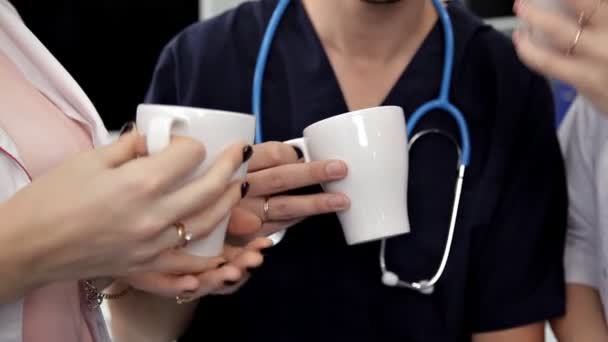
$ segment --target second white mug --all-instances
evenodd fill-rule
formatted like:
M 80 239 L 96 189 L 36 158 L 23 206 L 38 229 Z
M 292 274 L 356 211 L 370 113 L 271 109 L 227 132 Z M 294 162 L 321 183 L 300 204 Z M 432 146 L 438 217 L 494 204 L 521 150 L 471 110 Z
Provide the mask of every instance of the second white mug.
M 399 107 L 387 106 L 366 109 L 335 116 L 311 125 L 304 130 L 303 137 L 286 142 L 301 149 L 307 162 L 321 160 L 343 160 L 349 167 L 348 175 L 344 180 L 323 184 L 323 188 L 329 192 L 345 193 L 351 199 L 351 208 L 338 214 L 347 244 L 352 245 L 396 236 L 410 232 L 407 203 L 408 145 L 406 133 L 406 125 L 403 110 Z

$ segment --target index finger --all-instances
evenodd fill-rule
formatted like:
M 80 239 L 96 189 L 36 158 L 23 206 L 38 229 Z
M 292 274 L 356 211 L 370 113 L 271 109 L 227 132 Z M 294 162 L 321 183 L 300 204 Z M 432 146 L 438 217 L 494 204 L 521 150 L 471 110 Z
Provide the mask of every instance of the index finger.
M 586 64 L 580 62 L 580 60 L 563 55 L 546 48 L 540 47 L 533 43 L 525 32 L 515 31 L 513 37 L 516 44 L 517 52 L 521 60 L 531 68 L 542 74 L 558 79 L 578 87 L 581 87 L 584 82 L 581 78 L 587 75 L 592 75 L 585 70 Z
M 548 40 L 545 44 L 549 45 L 565 52 L 571 45 L 577 33 L 578 27 L 576 19 L 558 12 L 550 11 L 543 7 L 533 3 L 523 6 L 516 4 L 514 8 L 517 15 L 526 23 L 530 26 L 532 35 L 542 34 L 541 41 Z M 585 38 L 578 44 L 577 51 L 586 50 L 585 44 L 586 40 Z
M 231 184 L 235 173 L 251 156 L 251 147 L 244 143 L 237 143 L 226 150 L 218 157 L 214 160 L 207 170 L 201 175 L 195 178 L 183 187 L 168 195 L 165 200 L 166 208 L 173 208 L 172 213 L 167 213 L 167 217 L 175 216 L 174 219 L 191 215 L 200 210 L 219 200 L 222 195 L 228 190 L 232 190 Z M 241 197 L 241 189 L 239 185 L 239 193 L 237 197 Z
M 254 153 L 252 158 L 249 163 L 249 171 L 253 172 L 286 164 L 290 164 L 297 163 L 300 158 L 298 151 L 290 145 L 279 142 L 267 142 L 253 146 Z
M 586 21 L 594 26 L 600 24 L 607 24 L 608 18 L 608 7 L 605 0 L 566 0 L 566 1 L 573 12 L 574 11 L 577 15 L 584 15 Z
M 155 189 L 162 191 L 174 185 L 192 173 L 196 168 L 205 158 L 205 148 L 201 143 L 190 138 L 182 137 L 174 137 L 166 148 L 157 153 L 135 159 L 123 165 L 123 170 L 128 174 L 136 175 L 144 177 L 153 185 Z

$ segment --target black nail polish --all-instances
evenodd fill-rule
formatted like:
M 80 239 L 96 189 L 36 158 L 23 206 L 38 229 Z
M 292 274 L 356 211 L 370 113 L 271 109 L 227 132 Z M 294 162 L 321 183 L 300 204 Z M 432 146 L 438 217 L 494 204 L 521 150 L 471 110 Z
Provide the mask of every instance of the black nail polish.
M 247 162 L 252 157 L 253 153 L 253 149 L 251 145 L 247 145 L 243 150 L 243 163 Z
M 245 198 L 248 193 L 250 188 L 250 184 L 247 182 L 243 182 L 241 186 L 241 194 L 242 198 Z
M 303 158 L 304 156 L 303 152 L 301 151 L 302 150 L 296 147 L 293 147 L 293 148 L 295 151 L 297 155 L 298 159 L 298 160 Z
M 224 284 L 225 286 L 230 287 L 237 285 L 238 283 L 234 281 L 225 281 Z
M 129 121 L 123 125 L 119 132 L 120 137 L 121 136 L 130 132 L 136 127 L 136 125 L 134 121 Z

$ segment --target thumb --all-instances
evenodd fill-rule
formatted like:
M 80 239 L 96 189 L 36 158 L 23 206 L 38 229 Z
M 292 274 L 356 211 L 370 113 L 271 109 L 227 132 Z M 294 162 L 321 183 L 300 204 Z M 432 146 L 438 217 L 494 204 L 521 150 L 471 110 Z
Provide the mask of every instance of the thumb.
M 130 132 L 122 135 L 114 142 L 109 145 L 103 147 L 98 150 L 107 167 L 117 167 L 142 155 L 147 154 L 146 142 L 145 137 L 141 136 L 136 129 L 135 129 Z

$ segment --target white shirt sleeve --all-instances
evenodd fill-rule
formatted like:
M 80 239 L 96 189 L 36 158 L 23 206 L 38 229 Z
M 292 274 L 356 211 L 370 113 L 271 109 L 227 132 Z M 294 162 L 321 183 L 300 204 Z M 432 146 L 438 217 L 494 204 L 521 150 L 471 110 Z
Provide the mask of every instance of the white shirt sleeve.
M 594 129 L 595 113 L 585 99 L 579 97 L 572 106 L 559 132 L 560 141 L 565 159 L 569 196 L 568 229 L 566 241 L 565 262 L 566 281 L 598 288 L 599 284 L 598 267 L 598 251 L 599 241 L 597 221 L 597 204 L 595 176 L 593 136 Z

